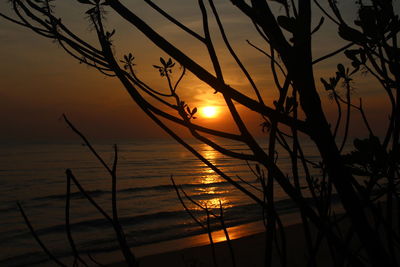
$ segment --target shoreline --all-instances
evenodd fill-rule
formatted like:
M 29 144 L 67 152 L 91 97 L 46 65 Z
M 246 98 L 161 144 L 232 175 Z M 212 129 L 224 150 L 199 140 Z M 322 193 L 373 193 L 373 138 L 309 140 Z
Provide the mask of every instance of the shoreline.
M 156 267 L 160 266 L 173 267 L 201 267 L 214 266 L 212 250 L 207 233 L 203 234 L 191 236 L 178 239 L 143 245 L 131 248 L 139 263 L 139 267 Z M 233 267 L 232 260 L 235 257 L 236 267 L 265 267 L 264 258 L 266 254 L 265 247 L 265 229 L 262 221 L 257 221 L 227 228 L 234 253 L 232 258 L 223 230 L 212 232 L 217 262 L 217 267 Z M 305 238 L 303 225 L 298 213 L 281 214 L 281 219 L 285 230 L 286 242 L 286 266 L 307 266 L 308 263 L 307 258 L 308 252 Z M 115 251 L 96 253 L 90 255 L 103 266 L 116 267 L 121 267 L 128 266 L 124 261 L 121 251 L 113 250 Z M 316 260 L 321 266 L 328 267 L 333 267 L 329 248 L 325 242 L 322 242 L 319 247 L 319 251 Z M 277 249 L 272 250 L 272 267 L 276 267 L 281 266 Z M 54 263 L 49 260 L 38 265 L 33 264 L 30 266 L 54 266 Z M 87 256 L 83 256 L 90 266 L 96 266 Z M 318 231 L 314 228 L 310 228 L 312 236 L 316 237 Z M 72 262 L 72 257 L 59 258 L 65 262 Z
M 212 266 L 212 251 L 207 233 L 183 238 L 144 245 L 132 248 L 132 250 L 140 262 L 140 267 L 165 266 L 187 267 L 188 266 Z M 262 221 L 261 220 L 227 228 L 238 266 L 263 266 L 264 231 L 265 229 Z M 218 261 L 221 261 L 218 266 L 232 266 L 232 262 L 227 243 L 223 230 L 219 230 L 212 233 L 213 238 Z M 292 235 L 296 235 L 295 239 L 301 236 L 302 226 L 300 219 L 297 213 L 289 213 L 281 216 L 285 229 Z M 106 266 L 114 267 L 127 266 L 123 261 L 120 251 L 113 251 L 113 252 L 96 255 L 96 259 L 107 264 Z

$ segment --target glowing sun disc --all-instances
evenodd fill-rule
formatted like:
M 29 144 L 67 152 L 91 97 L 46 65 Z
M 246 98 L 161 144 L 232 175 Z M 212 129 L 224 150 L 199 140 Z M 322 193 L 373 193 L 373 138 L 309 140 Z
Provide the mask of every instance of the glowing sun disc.
M 216 117 L 217 112 L 217 108 L 213 106 L 207 106 L 202 108 L 201 112 L 203 116 L 204 117 L 208 118 L 212 118 Z

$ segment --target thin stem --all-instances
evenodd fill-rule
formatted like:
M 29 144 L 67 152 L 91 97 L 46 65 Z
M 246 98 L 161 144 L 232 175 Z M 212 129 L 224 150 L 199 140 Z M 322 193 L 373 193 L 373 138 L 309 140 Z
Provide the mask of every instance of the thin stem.
M 29 229 L 33 237 L 34 237 L 36 241 L 42 249 L 48 256 L 48 257 L 58 265 L 63 267 L 67 267 L 68 266 L 64 264 L 55 257 L 48 249 L 44 244 L 36 233 L 34 229 L 24 211 L 22 207 L 18 201 L 17 203 L 17 207 L 18 205 L 19 210 L 23 217 L 25 222 Z
M 65 215 L 65 224 L 68 241 L 72 250 L 74 256 L 74 260 L 77 261 L 81 262 L 84 266 L 88 266 L 84 260 L 80 257 L 74 241 L 72 235 L 70 225 L 70 203 L 71 185 L 71 181 L 70 177 L 67 177 L 66 196 Z

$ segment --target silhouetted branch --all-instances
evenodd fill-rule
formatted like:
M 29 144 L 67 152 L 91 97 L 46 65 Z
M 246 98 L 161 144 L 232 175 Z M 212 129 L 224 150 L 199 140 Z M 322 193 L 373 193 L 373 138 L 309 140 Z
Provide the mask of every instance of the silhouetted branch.
M 354 43 L 350 43 L 332 52 L 317 59 L 312 62 L 312 64 L 316 64 L 325 60 L 336 55 L 337 55 L 342 52 L 354 45 Z
M 17 205 L 25 221 L 25 222 L 29 229 L 32 235 L 35 239 L 36 241 L 42 249 L 52 261 L 54 261 L 57 265 L 61 266 L 66 267 L 66 265 L 57 259 L 48 249 L 44 244 L 36 233 L 34 229 L 24 211 L 21 205 L 17 201 Z
M 88 266 L 84 260 L 80 257 L 74 241 L 72 235 L 70 225 L 70 203 L 71 185 L 71 181 L 70 177 L 67 177 L 66 195 L 65 216 L 65 225 L 68 241 L 74 256 L 74 261 L 73 266 L 77 266 L 77 262 L 81 262 L 84 266 Z
M 117 197 L 116 199 L 117 191 L 116 187 L 117 179 L 117 174 L 118 152 L 117 147 L 118 146 L 114 145 L 114 158 L 112 168 L 109 167 L 93 147 L 86 137 L 69 121 L 65 115 L 63 115 L 64 120 L 71 128 L 85 143 L 92 153 L 103 166 L 109 173 L 111 177 L 112 181 L 112 218 L 96 203 L 84 189 L 80 184 L 73 174 L 71 170 L 67 169 L 66 172 L 68 180 L 72 179 L 80 191 L 85 197 L 112 225 L 114 229 L 121 251 L 123 254 L 126 261 L 129 266 L 137 266 L 137 261 L 134 255 L 131 251 L 129 246 L 126 240 L 125 235 L 119 221 L 117 210 Z
M 89 149 L 92 153 L 103 166 L 111 175 L 113 174 L 112 170 L 109 167 L 104 161 L 94 148 L 92 146 L 85 136 L 69 121 L 65 114 L 63 114 L 63 117 L 65 121 L 72 130 L 83 140 L 85 144 Z
M 185 210 L 190 216 L 202 229 L 206 231 L 209 238 L 211 247 L 214 266 L 218 266 L 217 261 L 217 256 L 216 256 L 214 243 L 212 235 L 212 231 L 210 225 L 210 215 L 211 215 L 220 222 L 222 228 L 225 236 L 230 253 L 232 262 L 232 266 L 235 267 L 236 263 L 234 251 L 231 242 L 225 223 L 225 220 L 223 214 L 223 210 L 221 201 L 219 201 L 219 205 L 220 213 L 219 215 L 215 214 L 212 210 L 207 207 L 207 204 L 205 207 L 200 204 L 191 198 L 182 188 L 177 186 L 172 176 L 170 177 L 171 181 L 175 190 L 177 194 L 178 198 Z M 196 217 L 190 210 L 185 203 L 179 191 L 183 193 L 186 199 L 187 199 L 195 205 L 206 213 L 206 220 L 205 224 L 199 221 Z
M 152 1 L 150 0 L 145 0 L 146 3 L 163 16 L 177 26 L 189 34 L 202 42 L 206 41 L 205 40 L 204 37 L 201 36 L 187 27 L 171 16 L 161 8 Z
M 74 34 L 54 14 L 48 1 L 10 0 L 16 19 L 0 13 L 2 18 L 29 29 L 42 36 L 53 39 L 72 57 L 106 75 L 118 78 L 136 103 L 154 122 L 207 166 L 263 208 L 263 214 L 267 227 L 266 266 L 273 262 L 269 253 L 275 248 L 283 266 L 288 262 L 283 228 L 275 204 L 275 188 L 279 187 L 296 205 L 301 217 L 311 266 L 316 266 L 320 245 L 326 241 L 334 265 L 362 266 L 365 262 L 374 267 L 398 265 L 398 230 L 394 218 L 396 213 L 395 200 L 400 204 L 398 158 L 400 147 L 400 74 L 398 46 L 399 22 L 392 1 L 357 1 L 357 21 L 348 22 L 336 0 L 328 0 L 324 6 L 318 0 L 290 1 L 241 0 L 232 0 L 231 4 L 248 19 L 247 24 L 255 26 L 255 32 L 261 39 L 261 45 L 248 44 L 267 57 L 273 78 L 273 91 L 261 88 L 239 57 L 238 51 L 234 49 L 213 0 L 208 0 L 209 6 L 202 0 L 198 1 L 204 37 L 192 30 L 151 0 L 144 1 L 171 25 L 177 27 L 198 44 L 206 47 L 206 53 L 201 55 L 211 60 L 211 71 L 194 59 L 194 55 L 186 54 L 183 46 L 175 45 L 140 18 L 135 9 L 130 9 L 119 0 L 79 1 L 83 6 L 90 4 L 93 8 L 87 13 L 92 28 L 97 36 L 98 48 Z M 141 80 L 135 73 L 132 54 L 125 56 L 123 61 L 117 60 L 111 37 L 115 31 L 108 32 L 104 23 L 103 6 L 120 16 L 171 57 L 162 67 L 155 66 L 166 80 L 168 93 Z M 178 90 L 186 70 L 223 97 L 239 134 L 216 130 L 195 124 L 193 117 L 195 110 L 185 106 Z M 391 110 L 383 142 L 374 136 L 361 102 L 358 106 L 351 103 L 350 86 L 351 76 L 359 72 L 369 72 L 387 95 Z M 261 181 L 262 198 L 251 191 L 260 189 L 238 177 L 238 182 L 203 156 L 177 134 L 176 130 L 164 121 L 173 122 L 184 127 L 202 143 L 231 158 L 256 162 L 256 171 L 249 169 Z M 71 170 L 67 170 L 68 188 L 72 180 L 82 193 L 113 226 L 127 262 L 133 261 L 118 219 L 117 206 L 117 175 L 118 151 L 115 145 L 113 166 L 106 163 L 76 128 L 64 117 L 74 132 L 78 134 L 112 177 L 112 218 L 88 195 L 73 175 Z M 351 60 L 352 70 L 346 69 L 339 63 L 337 75 L 328 82 L 322 80 L 326 90 L 332 95 L 337 107 L 336 123 L 332 128 L 316 83 L 314 65 L 338 55 L 344 55 Z M 227 50 L 245 77 L 246 88 L 252 88 L 257 99 L 225 83 L 224 59 L 216 50 L 213 29 L 210 25 L 209 13 L 215 18 L 217 29 Z M 313 34 L 321 29 L 325 17 L 338 26 L 338 35 L 347 45 L 313 60 Z M 355 140 L 355 151 L 347 155 L 342 155 L 352 127 L 351 110 L 358 110 L 371 137 L 365 140 Z M 240 106 L 259 115 L 263 120 L 263 130 L 267 129 L 268 149 L 263 148 L 241 113 Z M 195 202 L 182 190 L 186 198 L 206 212 L 207 220 L 203 226 L 210 235 L 210 216 L 223 219 L 222 206 L 219 218 L 211 209 Z M 243 154 L 210 137 L 219 137 L 240 142 L 250 151 Z M 344 222 L 335 220 L 336 196 L 346 215 L 346 221 L 353 226 L 343 231 Z M 315 159 L 304 147 L 303 137 L 311 142 L 319 150 Z M 175 83 L 172 73 L 173 59 L 184 68 Z M 344 79 L 346 96 L 342 97 L 334 88 L 340 79 Z M 77 264 L 78 255 L 69 229 L 67 229 L 70 244 Z M 324 15 L 315 26 L 312 22 L 316 8 Z M 279 162 L 288 155 L 291 165 L 289 172 Z M 275 97 L 268 106 L 262 99 L 265 92 Z M 344 125 L 344 139 L 337 145 L 336 136 Z M 68 189 L 66 221 L 69 225 L 69 187 Z M 310 232 L 314 225 L 317 230 L 315 240 Z M 277 143 L 283 148 L 278 159 Z M 275 11 L 275 4 L 285 10 Z M 384 207 L 378 203 L 384 199 L 386 203 Z M 345 105 L 345 117 L 341 116 Z M 361 246 L 355 247 L 357 241 Z
M 230 44 L 230 43 L 227 37 L 223 26 L 220 18 L 217 11 L 213 0 L 209 0 L 210 5 L 213 13 L 216 19 L 220 32 L 225 44 L 233 58 L 234 58 L 236 62 L 244 74 L 251 85 L 253 89 L 257 96 L 259 102 L 263 104 L 264 104 L 261 95 L 257 86 L 249 73 L 239 58 Z

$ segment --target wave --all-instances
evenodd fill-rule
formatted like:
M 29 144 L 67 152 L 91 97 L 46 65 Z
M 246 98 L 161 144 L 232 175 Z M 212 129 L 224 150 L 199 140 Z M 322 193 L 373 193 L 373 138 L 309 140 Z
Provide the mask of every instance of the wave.
M 145 187 L 137 187 L 118 190 L 117 194 L 137 193 L 144 192 L 152 191 L 163 192 L 169 191 L 174 192 L 174 186 L 169 184 L 167 185 L 160 185 Z M 230 182 L 221 181 L 223 182 L 219 182 L 204 184 L 180 184 L 179 186 L 185 189 L 192 189 L 212 187 L 222 187 L 231 186 Z M 51 195 L 40 197 L 32 199 L 35 201 L 58 200 L 64 200 L 66 196 L 65 194 L 54 194 L 56 195 Z M 111 194 L 111 191 L 107 190 L 87 190 L 86 192 L 92 197 L 94 197 Z M 80 191 L 71 193 L 70 197 L 73 199 L 85 199 L 84 195 Z M 134 198 L 136 196 L 132 194 L 130 197 Z
M 134 236 L 136 240 L 142 240 L 134 245 L 141 245 L 145 243 L 150 243 L 162 241 L 169 235 L 171 239 L 178 238 L 184 233 L 191 232 L 191 235 L 195 234 L 193 229 L 197 228 L 197 224 L 193 222 L 185 210 L 183 208 L 179 210 L 158 212 L 154 213 L 121 217 L 120 222 L 130 236 Z M 225 223 L 229 226 L 240 224 L 261 219 L 262 214 L 260 205 L 253 203 L 235 206 L 224 209 Z M 70 223 L 71 229 L 75 232 L 100 231 L 103 229 L 111 228 L 111 224 L 104 218 L 94 218 L 83 221 Z M 59 234 L 65 232 L 65 225 L 62 223 L 60 224 L 36 230 L 36 232 L 39 236 L 46 235 Z M 282 200 L 275 203 L 279 213 L 287 213 L 294 212 L 296 208 L 295 204 L 290 200 Z M 11 239 L 27 238 L 30 234 L 29 232 L 15 234 L 14 235 L 0 241 L 0 244 L 6 244 Z M 200 218 L 205 219 L 205 213 L 198 209 L 190 209 L 192 213 Z M 207 194 L 202 194 L 203 198 Z M 215 212 L 219 213 L 218 208 Z M 162 239 L 159 238 L 162 234 Z M 181 228 L 187 228 L 186 230 Z
M 205 231 L 196 224 L 189 216 L 183 208 L 178 210 L 152 213 L 134 216 L 126 216 L 120 218 L 120 222 L 124 229 L 129 245 L 133 247 L 147 244 L 177 239 L 204 233 Z M 76 234 L 92 232 L 90 239 L 79 243 L 80 253 L 103 253 L 117 250 L 118 246 L 111 231 L 107 235 L 105 229 L 112 229 L 111 224 L 103 218 L 96 218 L 92 219 L 73 223 L 71 225 L 72 232 Z M 262 220 L 262 209 L 257 203 L 251 203 L 250 204 L 240 205 L 224 209 L 225 226 L 230 227 L 255 221 Z M 295 203 L 291 200 L 285 199 L 276 202 L 275 204 L 279 213 L 291 213 L 297 211 Z M 45 239 L 45 235 L 64 234 L 65 230 L 65 224 L 57 225 L 37 230 L 36 233 Z M 6 244 L 10 240 L 31 238 L 30 233 L 27 231 L 0 241 L 0 244 Z M 0 261 L 0 265 L 5 264 L 5 266 L 23 266 L 18 264 L 18 258 L 9 258 Z M 43 261 L 43 256 L 39 253 L 35 253 L 30 260 L 31 263 L 39 263 Z M 215 219 L 211 217 L 210 223 L 212 231 L 221 229 L 219 222 Z M 201 210 L 191 210 L 200 220 L 205 222 L 206 216 Z M 61 257 L 65 257 L 71 254 L 67 251 L 61 249 L 56 253 Z M 185 186 L 194 186 L 192 183 Z M 336 196 L 332 197 L 336 200 Z

